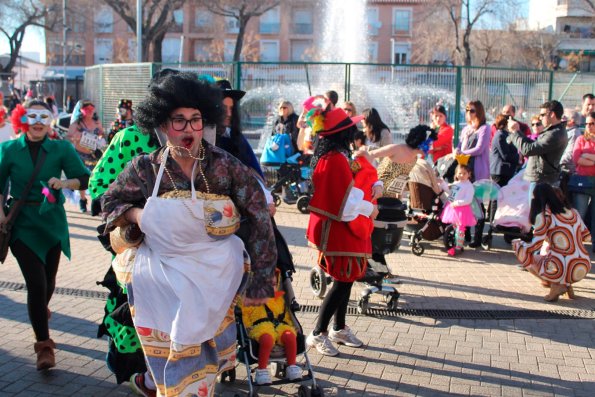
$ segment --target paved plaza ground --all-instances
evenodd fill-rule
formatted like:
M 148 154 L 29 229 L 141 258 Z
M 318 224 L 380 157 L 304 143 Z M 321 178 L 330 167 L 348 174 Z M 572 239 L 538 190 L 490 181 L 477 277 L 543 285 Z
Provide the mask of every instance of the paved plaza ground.
M 377 311 L 375 316 L 358 316 L 353 309 L 346 321 L 365 343 L 365 347 L 358 349 L 342 347 L 338 357 L 325 357 L 312 350 L 307 353 L 327 396 L 432 396 L 455 395 L 490 396 L 595 396 L 595 271 L 575 286 L 577 300 L 562 299 L 555 304 L 542 301 L 546 291 L 529 273 L 518 270 L 513 255 L 500 236 L 495 236 L 495 248 L 488 252 L 470 250 L 456 258 L 448 258 L 437 241 L 426 243 L 426 253 L 420 257 L 412 255 L 405 240 L 398 252 L 387 257 L 392 271 L 402 277 L 403 283 L 397 286 L 401 294 L 398 312 Z M 14 259 L 10 257 L 0 268 L 0 396 L 132 396 L 127 384 L 119 385 L 104 363 L 107 341 L 95 338 L 98 324 L 102 319 L 105 290 L 94 282 L 102 279 L 111 258 L 94 237 L 99 219 L 78 213 L 74 206 L 67 206 L 70 227 L 73 261 L 63 259 L 57 281 L 58 289 L 50 305 L 53 314 L 50 322 L 51 334 L 58 347 L 56 368 L 46 373 L 36 371 L 33 349 L 33 335 L 26 312 L 26 294 L 22 288 L 23 279 Z M 315 308 L 321 301 L 312 294 L 309 283 L 309 272 L 315 262 L 315 252 L 306 247 L 304 235 L 308 217 L 298 212 L 295 207 L 282 204 L 275 218 L 290 246 L 297 269 L 294 286 L 299 302 L 310 309 L 297 315 L 306 333 L 311 330 L 316 317 Z M 218 386 L 218 396 L 233 396 L 238 390 L 246 392 L 245 371 L 239 366 L 237 383 Z M 280 387 L 263 387 L 258 390 L 260 396 L 296 395 L 298 385 L 291 384 Z M 371 301 L 371 308 L 384 309 L 383 300 L 375 295 Z M 351 300 L 354 305 L 363 286 L 356 285 Z

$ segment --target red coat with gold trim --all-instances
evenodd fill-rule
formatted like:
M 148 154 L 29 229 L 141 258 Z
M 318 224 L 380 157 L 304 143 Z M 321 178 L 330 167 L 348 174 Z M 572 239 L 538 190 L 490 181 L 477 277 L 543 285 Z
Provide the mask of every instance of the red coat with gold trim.
M 313 173 L 312 178 L 314 193 L 310 203 L 310 217 L 306 235 L 310 244 L 320 251 L 324 260 L 321 266 L 326 272 L 340 281 L 353 281 L 361 277 L 365 272 L 365 268 L 372 251 L 371 238 L 373 223 L 369 217 L 360 215 L 350 222 L 341 221 L 346 203 L 352 188 L 356 187 L 362 190 L 366 201 L 371 201 L 372 186 L 377 180 L 376 170 L 364 159 L 359 159 L 351 164 L 345 155 L 338 152 L 331 152 L 320 158 Z

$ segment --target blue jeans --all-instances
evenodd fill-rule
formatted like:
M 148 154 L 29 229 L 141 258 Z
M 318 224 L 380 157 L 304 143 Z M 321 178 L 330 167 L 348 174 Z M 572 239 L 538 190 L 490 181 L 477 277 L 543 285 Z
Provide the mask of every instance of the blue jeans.
M 586 226 L 593 232 L 595 225 L 595 204 L 593 200 L 595 197 L 595 191 L 587 191 L 583 193 L 573 192 L 573 204 L 574 208 L 578 211 L 580 215 L 583 220 L 587 218 L 587 212 L 590 208 L 591 224 Z

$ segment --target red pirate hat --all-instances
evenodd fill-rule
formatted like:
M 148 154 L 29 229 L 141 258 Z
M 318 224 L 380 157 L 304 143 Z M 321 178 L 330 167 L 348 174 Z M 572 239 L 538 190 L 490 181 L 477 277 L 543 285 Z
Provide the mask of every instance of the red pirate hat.
M 322 114 L 323 120 L 323 129 L 318 131 L 312 131 L 322 136 L 328 136 L 344 130 L 350 127 L 355 125 L 363 119 L 363 116 L 356 116 L 350 118 L 344 110 L 340 108 L 335 108 Z

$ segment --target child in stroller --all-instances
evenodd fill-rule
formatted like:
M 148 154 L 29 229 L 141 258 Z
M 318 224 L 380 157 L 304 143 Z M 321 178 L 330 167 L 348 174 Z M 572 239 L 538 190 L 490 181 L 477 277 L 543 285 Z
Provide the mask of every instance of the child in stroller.
M 409 189 L 409 211 L 408 215 L 409 221 L 404 232 L 410 236 L 410 244 L 412 253 L 417 256 L 422 256 L 426 248 L 421 243 L 422 240 L 432 241 L 441 238 L 446 249 L 452 248 L 454 244 L 454 227 L 443 224 L 440 219 L 440 215 L 443 205 L 443 190 L 441 186 L 441 179 L 437 176 L 435 171 L 429 163 L 423 158 L 419 158 L 409 175 L 408 187 Z
M 296 300 L 292 285 L 292 276 L 296 271 L 287 243 L 273 221 L 275 239 L 278 255 L 276 272 L 278 284 L 276 296 L 268 301 L 266 305 L 251 307 L 247 307 L 244 312 L 239 304 L 235 309 L 235 318 L 238 338 L 237 357 L 245 364 L 248 376 L 249 396 L 256 396 L 253 384 L 279 384 L 291 382 L 312 380 L 311 390 L 302 384 L 298 391 L 300 396 L 323 396 L 322 388 L 317 385 L 311 365 L 306 353 L 305 340 L 302 328 L 294 314 L 301 309 Z M 281 346 L 265 342 L 265 349 L 261 350 L 260 342 L 262 331 L 248 330 L 258 322 L 257 327 L 268 329 L 269 334 L 280 334 L 281 342 L 290 350 L 286 350 Z M 236 370 L 235 368 L 221 373 L 221 381 L 227 381 L 234 382 L 236 378 Z M 306 376 L 302 376 L 302 369 L 296 362 L 297 357 L 302 355 L 308 372 Z M 275 377 L 288 379 L 272 380 L 265 366 L 270 362 Z M 252 379 L 250 365 L 257 363 L 259 368 L 255 370 L 255 379 Z M 285 325 L 281 327 L 274 327 L 275 323 Z M 292 335 L 285 336 L 285 331 L 289 331 Z M 271 325 L 274 333 L 271 333 Z
M 283 163 L 262 163 L 265 173 L 267 177 L 267 181 L 270 185 L 269 189 L 273 197 L 275 205 L 279 206 L 282 200 L 278 193 L 280 189 L 285 189 L 287 193 L 293 197 L 297 197 L 296 204 L 299 211 L 305 214 L 309 213 L 308 207 L 311 197 L 311 185 L 310 181 L 311 169 L 308 165 L 310 160 L 310 156 L 297 153 L 289 158 Z M 289 203 L 292 201 L 285 201 Z

